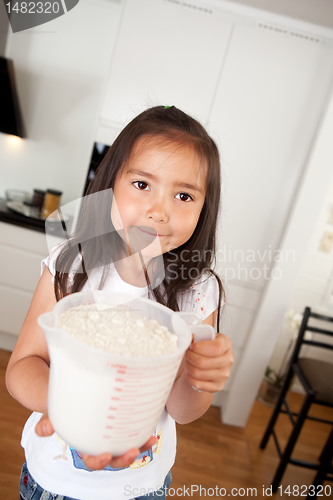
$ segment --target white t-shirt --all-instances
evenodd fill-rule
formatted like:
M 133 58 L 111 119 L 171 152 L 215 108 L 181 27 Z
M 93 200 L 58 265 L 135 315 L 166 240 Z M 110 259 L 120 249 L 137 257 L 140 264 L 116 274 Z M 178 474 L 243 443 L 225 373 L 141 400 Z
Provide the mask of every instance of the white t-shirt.
M 87 470 L 78 451 L 69 447 L 56 433 L 48 437 L 39 437 L 35 432 L 35 426 L 43 414 L 35 412 L 28 419 L 23 430 L 21 444 L 25 450 L 26 461 L 29 471 L 37 483 L 46 490 L 51 492 L 81 500 L 129 500 L 134 497 L 149 493 L 162 487 L 166 476 L 174 463 L 176 451 L 176 436 L 175 423 L 171 416 L 164 410 L 154 432 L 158 439 L 158 443 L 152 449 L 141 454 L 132 465 L 123 469 L 113 469 L 109 466 L 103 470 L 95 471 Z M 181 306 L 182 311 L 198 313 L 203 320 L 216 310 L 218 305 L 218 287 L 215 277 L 210 277 L 199 280 L 183 298 Z M 102 289 L 126 293 L 135 296 L 148 297 L 148 289 L 135 287 L 123 281 L 117 273 L 115 267 L 111 266 L 110 272 Z M 55 262 L 56 252 L 51 252 L 50 256 L 42 261 L 42 272 L 47 266 L 53 276 L 55 275 Z M 99 283 L 100 272 L 91 275 L 82 290 L 96 289 Z M 134 491 L 139 493 L 131 495 Z

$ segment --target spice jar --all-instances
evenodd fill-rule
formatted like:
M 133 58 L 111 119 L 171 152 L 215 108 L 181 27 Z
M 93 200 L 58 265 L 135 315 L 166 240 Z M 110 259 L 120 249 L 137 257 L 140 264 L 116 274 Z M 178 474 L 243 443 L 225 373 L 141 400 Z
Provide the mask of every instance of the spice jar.
M 43 206 L 45 194 L 45 192 L 44 190 L 34 189 L 34 193 L 32 203 L 34 204 L 32 205 L 36 207 L 37 212 L 41 212 Z
M 62 192 L 55 190 L 48 189 L 45 195 L 43 209 L 42 214 L 44 218 L 46 218 L 52 213 L 56 210 L 58 209 L 60 202 L 60 198 L 62 194 Z

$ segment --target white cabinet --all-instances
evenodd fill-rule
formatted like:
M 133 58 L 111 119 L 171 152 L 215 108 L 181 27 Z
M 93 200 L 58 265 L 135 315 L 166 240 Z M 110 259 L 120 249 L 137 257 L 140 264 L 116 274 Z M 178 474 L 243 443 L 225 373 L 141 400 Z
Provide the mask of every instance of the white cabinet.
M 14 346 L 24 320 L 29 308 L 32 297 L 40 276 L 41 268 L 41 260 L 48 255 L 48 251 L 45 234 L 13 225 L 0 222 L 0 348 L 11 350 Z
M 109 75 L 101 116 L 102 121 L 125 124 L 137 114 L 149 106 L 158 104 L 175 105 L 205 120 L 208 115 L 226 50 L 232 27 L 232 21 L 221 18 L 210 9 L 181 7 L 174 3 L 161 0 L 125 0 L 117 40 Z
M 238 282 L 246 282 L 256 289 L 262 289 L 269 278 L 268 269 L 278 256 L 274 251 L 278 247 L 281 236 L 298 188 L 321 116 L 325 109 L 333 75 L 333 48 L 296 34 L 288 30 L 284 33 L 250 21 L 236 22 L 209 120 L 215 129 L 220 148 L 223 153 L 224 203 L 225 217 L 220 229 L 220 244 L 227 243 L 232 258 L 225 265 L 229 270 L 229 277 Z M 235 254 L 234 250 L 242 250 L 243 254 Z

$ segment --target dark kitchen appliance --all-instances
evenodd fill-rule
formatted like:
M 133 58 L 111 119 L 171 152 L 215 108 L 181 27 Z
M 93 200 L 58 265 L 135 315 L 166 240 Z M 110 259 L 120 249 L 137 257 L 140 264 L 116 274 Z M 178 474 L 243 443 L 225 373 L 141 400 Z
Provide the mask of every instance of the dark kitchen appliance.
M 12 60 L 0 57 L 0 132 L 6 133 L 24 138 L 26 136 L 23 122 L 16 88 L 14 72 L 14 66 Z

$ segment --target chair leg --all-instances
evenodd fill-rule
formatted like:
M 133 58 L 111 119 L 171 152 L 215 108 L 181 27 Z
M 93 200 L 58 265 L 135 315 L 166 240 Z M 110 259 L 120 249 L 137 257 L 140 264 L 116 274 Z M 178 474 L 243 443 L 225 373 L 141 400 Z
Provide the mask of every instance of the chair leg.
M 282 387 L 276 404 L 267 427 L 264 435 L 260 444 L 260 448 L 263 449 L 266 447 L 269 438 L 271 434 L 275 424 L 277 418 L 280 412 L 282 403 L 285 396 L 288 390 L 291 379 L 293 375 L 292 369 L 290 368 L 286 376 L 286 378 Z
M 310 406 L 314 398 L 314 395 L 307 395 L 305 398 L 298 417 L 281 458 L 280 463 L 273 479 L 272 486 L 272 492 L 275 493 L 280 483 L 286 467 L 289 461 L 292 452 L 298 437 L 307 414 Z
M 310 489 L 308 494 L 307 499 L 313 499 L 317 498 L 317 486 L 322 485 L 331 467 L 332 460 L 333 456 L 333 427 L 320 457 L 320 465 L 317 473 L 312 484 L 313 488 L 311 491 Z

